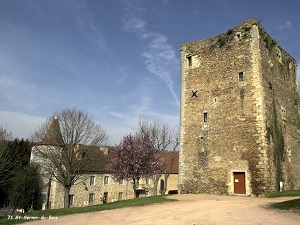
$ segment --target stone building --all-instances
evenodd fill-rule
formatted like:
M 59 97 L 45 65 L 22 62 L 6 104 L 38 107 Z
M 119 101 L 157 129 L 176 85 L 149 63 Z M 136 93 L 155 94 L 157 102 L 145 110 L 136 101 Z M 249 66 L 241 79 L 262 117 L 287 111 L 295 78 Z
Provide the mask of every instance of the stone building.
M 204 40 L 189 42 L 181 45 L 181 146 L 179 164 L 179 189 L 181 193 L 241 194 L 263 196 L 272 191 L 279 190 L 280 186 L 284 189 L 300 188 L 300 168 L 299 131 L 300 127 L 299 114 L 299 98 L 297 78 L 297 67 L 295 59 L 291 56 L 275 42 L 256 19 L 250 19 L 231 29 L 217 36 Z
M 69 199 L 70 207 L 79 207 L 91 205 L 100 204 L 123 200 L 134 198 L 134 194 L 132 181 L 122 180 L 118 181 L 113 179 L 112 175 L 107 171 L 106 166 L 109 161 L 109 154 L 103 150 L 95 149 L 89 151 L 93 160 L 90 160 L 82 172 L 82 181 L 74 185 L 71 189 Z M 48 208 L 63 208 L 64 192 L 62 185 L 52 179 L 49 192 L 49 199 Z M 166 194 L 170 191 L 177 191 L 178 187 L 178 152 L 175 152 L 174 156 L 174 161 L 172 170 L 168 180 Z M 142 179 L 140 180 L 138 189 L 139 197 L 145 197 L 154 195 L 154 187 L 153 178 L 148 179 Z M 163 173 L 158 182 L 158 189 L 157 193 L 160 194 L 160 190 L 165 183 Z M 168 152 L 166 155 L 168 165 L 170 165 L 172 152 Z
M 134 194 L 132 181 L 120 180 L 114 180 L 112 176 L 106 168 L 110 160 L 110 156 L 109 152 L 112 147 L 98 146 L 79 146 L 80 152 L 84 153 L 86 160 L 83 167 L 80 172 L 80 179 L 71 187 L 69 195 L 69 201 L 70 207 L 78 207 L 105 203 L 122 200 L 134 198 Z M 55 118 L 42 140 L 33 147 L 31 153 L 31 163 L 38 164 L 40 168 L 42 203 L 42 209 L 64 208 L 64 187 L 44 168 L 52 164 L 40 153 L 46 151 L 56 152 L 61 150 L 62 142 L 62 138 L 58 119 Z M 158 185 L 154 185 L 153 178 L 145 179 L 140 179 L 139 186 L 137 192 L 138 197 L 144 197 L 153 195 L 156 193 L 160 194 L 162 190 L 166 189 L 166 193 L 170 192 L 175 193 L 178 189 L 178 172 L 179 152 L 166 152 L 162 153 L 162 157 L 164 157 L 166 166 L 166 172 L 170 173 L 167 180 L 164 173 L 158 175 Z

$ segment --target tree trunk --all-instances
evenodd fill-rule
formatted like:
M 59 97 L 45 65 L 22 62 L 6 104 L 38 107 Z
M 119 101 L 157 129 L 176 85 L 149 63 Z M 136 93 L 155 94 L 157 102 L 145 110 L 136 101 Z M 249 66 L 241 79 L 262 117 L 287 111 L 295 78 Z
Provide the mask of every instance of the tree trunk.
M 70 188 L 64 187 L 64 208 L 69 208 L 69 200 Z
M 157 195 L 157 191 L 159 179 L 161 175 L 154 175 L 153 178 L 154 186 L 154 190 L 153 190 L 155 197 Z
M 162 195 L 163 193 L 164 195 L 167 189 L 168 181 L 169 174 L 166 173 L 165 176 L 165 185 L 163 191 Z
M 139 178 L 133 178 L 133 184 L 134 194 L 134 198 L 138 198 L 137 192 L 139 185 Z

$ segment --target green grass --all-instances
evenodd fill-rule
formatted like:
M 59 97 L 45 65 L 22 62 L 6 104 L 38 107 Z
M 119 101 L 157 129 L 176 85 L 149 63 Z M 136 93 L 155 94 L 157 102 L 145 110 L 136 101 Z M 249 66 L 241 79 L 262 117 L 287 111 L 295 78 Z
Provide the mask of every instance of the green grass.
M 283 210 L 295 210 L 299 211 L 300 209 L 300 199 L 294 199 L 296 200 L 285 201 L 280 203 L 276 203 L 272 205 L 273 207 Z
M 270 198 L 285 197 L 287 197 L 300 196 L 300 190 L 289 190 L 285 191 L 279 192 L 273 192 L 271 193 L 266 197 Z
M 274 207 L 283 210 L 293 210 L 300 211 L 300 201 L 300 197 L 299 198 L 299 199 L 296 199 L 282 202 L 273 204 L 272 207 Z M 294 197 L 300 196 L 300 192 L 300 190 L 286 190 L 288 191 L 278 192 L 274 192 L 269 194 L 268 196 L 269 198 L 286 197 Z
M 125 200 L 121 201 L 117 201 L 112 203 L 96 205 L 92 206 L 71 208 L 55 209 L 35 211 L 32 211 L 24 214 L 24 216 L 31 217 L 32 219 L 36 216 L 39 220 L 43 217 L 48 219 L 51 215 L 52 219 L 54 217 L 59 217 L 64 215 L 93 212 L 120 208 L 129 207 L 134 207 L 147 205 L 166 202 L 175 201 L 177 200 L 169 199 L 165 198 L 165 196 L 157 195 L 159 196 L 154 196 L 142 198 Z M 13 219 L 0 219 L 0 224 L 16 224 L 21 223 L 29 221 L 24 219 L 19 219 L 14 214 Z

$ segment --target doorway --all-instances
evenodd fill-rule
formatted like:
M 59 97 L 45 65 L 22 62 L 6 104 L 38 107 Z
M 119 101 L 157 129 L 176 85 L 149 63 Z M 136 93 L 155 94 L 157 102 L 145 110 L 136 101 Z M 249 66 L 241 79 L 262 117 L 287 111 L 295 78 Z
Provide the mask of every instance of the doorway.
M 245 172 L 235 172 L 233 173 L 234 181 L 234 194 L 246 194 L 245 183 Z
M 107 203 L 108 199 L 108 192 L 104 192 L 104 196 L 103 201 L 104 204 Z

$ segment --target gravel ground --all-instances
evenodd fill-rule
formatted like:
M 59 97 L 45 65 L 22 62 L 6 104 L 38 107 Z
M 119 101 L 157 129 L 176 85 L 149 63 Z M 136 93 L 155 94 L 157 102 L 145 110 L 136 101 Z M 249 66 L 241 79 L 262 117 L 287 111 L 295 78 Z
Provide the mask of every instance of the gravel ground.
M 277 198 L 273 199 L 267 198 L 258 198 L 239 196 L 198 195 L 190 194 L 187 195 L 174 195 L 169 197 L 180 200 L 175 202 L 151 205 L 140 207 L 134 207 L 111 210 L 91 213 L 79 214 L 58 217 L 57 219 L 51 219 L 35 221 L 31 221 L 24 224 L 31 225 L 51 225 L 55 224 L 70 225 L 93 225 L 104 224 L 123 225 L 131 224 L 138 225 L 157 224 L 161 225 L 168 224 L 193 225 L 220 224 L 224 225 L 228 224 L 233 225 L 238 224 L 249 225 L 247 224 L 280 225 L 286 224 L 291 225 L 300 225 L 300 213 L 277 210 L 270 207 L 272 203 L 295 199 L 291 197 Z

